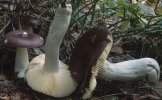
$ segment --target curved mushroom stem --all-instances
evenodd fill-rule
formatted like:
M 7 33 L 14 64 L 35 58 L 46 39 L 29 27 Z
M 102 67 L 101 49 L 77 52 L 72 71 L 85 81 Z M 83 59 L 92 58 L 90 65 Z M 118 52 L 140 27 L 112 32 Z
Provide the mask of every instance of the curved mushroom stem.
M 25 48 L 17 47 L 16 53 L 15 64 L 15 70 L 13 71 L 18 72 L 17 77 L 20 78 L 24 78 L 25 76 L 25 72 L 27 68 L 28 63 L 29 65 L 28 53 L 27 48 Z
M 27 72 L 26 73 L 26 78 L 25 76 L 28 85 L 34 90 L 45 94 L 50 96 L 59 97 L 64 97 L 69 95 L 76 90 L 77 86 L 77 84 L 73 78 L 72 77 L 67 65 L 66 65 L 60 61 L 59 60 L 59 49 L 62 41 L 65 35 L 67 30 L 70 23 L 71 16 L 72 12 L 72 8 L 71 4 L 63 4 L 65 5 L 60 5 L 56 10 L 55 16 L 53 21 L 51 23 L 45 46 L 45 54 L 40 55 L 36 57 L 29 63 Z
M 141 59 L 125 61 L 117 63 L 111 63 L 107 61 L 106 61 L 104 65 L 101 69 L 99 73 L 99 77 L 106 79 L 112 80 L 127 81 L 139 80 L 144 78 L 148 78 L 147 79 L 149 83 L 154 83 L 154 84 L 159 80 L 160 76 L 160 68 L 158 62 L 151 58 L 141 58 Z

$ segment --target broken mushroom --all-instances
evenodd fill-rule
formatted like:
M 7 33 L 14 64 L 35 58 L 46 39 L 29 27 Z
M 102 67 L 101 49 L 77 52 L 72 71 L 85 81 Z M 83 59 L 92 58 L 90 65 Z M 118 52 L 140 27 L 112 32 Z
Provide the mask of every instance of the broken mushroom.
M 28 33 L 22 30 L 15 30 L 10 32 L 6 34 L 5 33 L 4 39 L 4 43 L 13 47 L 17 47 L 16 50 L 15 66 L 15 67 L 14 71 L 18 73 L 17 76 L 19 78 L 24 78 L 24 75 L 27 68 L 28 62 L 29 64 L 28 53 L 27 48 L 34 48 L 42 45 L 43 43 L 43 39 L 39 36 L 35 34 L 31 33 Z
M 34 58 L 29 64 L 28 69 L 26 73 L 26 77 L 27 83 L 32 89 L 45 94 L 48 95 L 56 97 L 64 97 L 69 95 L 73 93 L 76 89 L 79 90 L 85 90 L 85 92 L 83 98 L 89 98 L 94 89 L 96 85 L 96 80 L 95 78 L 97 75 L 99 67 L 102 66 L 106 59 L 112 45 L 112 38 L 110 34 L 106 29 L 98 28 L 93 28 L 84 34 L 82 38 L 78 41 L 78 45 L 83 45 L 81 46 L 77 46 L 76 44 L 76 49 L 74 49 L 72 58 L 70 62 L 69 66 L 65 65 L 63 62 L 59 61 L 59 49 L 64 36 L 65 35 L 69 25 L 72 11 L 71 5 L 64 2 L 57 8 L 54 19 L 51 23 L 45 46 L 45 54 L 40 55 Z
M 72 76 L 74 80 L 78 83 L 78 87 L 77 91 L 78 93 L 84 91 L 82 94 L 83 94 L 82 99 L 86 99 L 91 97 L 92 93 L 96 86 L 96 77 L 98 74 L 98 72 L 103 65 L 106 60 L 112 46 L 113 41 L 111 35 L 107 29 L 103 27 L 95 27 L 85 32 L 77 42 L 73 51 L 72 50 L 72 55 L 70 60 L 69 67 Z
M 111 63 L 108 61 L 105 62 L 99 73 L 99 77 L 103 78 L 104 79 L 114 80 L 125 81 L 131 81 L 138 80 L 146 78 L 146 79 L 149 83 L 153 83 L 153 84 L 157 83 L 160 77 L 160 67 L 156 60 L 155 60 L 151 58 L 142 58 L 140 59 L 130 60 L 117 63 Z

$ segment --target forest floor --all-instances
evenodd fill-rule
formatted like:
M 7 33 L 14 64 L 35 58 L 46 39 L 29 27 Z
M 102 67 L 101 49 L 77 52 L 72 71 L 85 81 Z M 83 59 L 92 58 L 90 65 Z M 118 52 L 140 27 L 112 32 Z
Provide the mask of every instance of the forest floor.
M 10 8 L 6 9 L 0 9 L 0 16 L 1 14 L 0 22 L 1 20 L 0 27 L 1 31 L 0 38 L 0 100 L 80 100 L 81 97 L 78 97 L 74 95 L 68 96 L 70 97 L 60 98 L 56 98 L 45 95 L 32 90 L 26 83 L 27 82 L 23 79 L 17 79 L 14 70 L 15 52 L 15 48 L 5 46 L 2 42 L 2 37 L 3 39 L 4 34 L 16 28 L 19 21 L 22 20 L 19 14 L 30 14 L 39 17 L 38 15 L 40 15 L 41 21 L 42 19 L 44 24 L 43 24 L 39 27 L 42 31 L 36 32 L 40 35 L 45 39 L 47 35 L 48 31 L 49 24 L 54 14 L 50 11 L 48 10 L 51 3 L 51 2 L 48 1 L 60 1 L 58 0 L 19 0 L 23 2 L 21 4 L 21 2 L 17 4 L 17 8 L 12 11 Z M 136 81 L 130 82 L 111 81 L 109 80 L 97 79 L 97 86 L 93 93 L 92 98 L 89 100 L 162 100 L 162 74 L 159 81 L 155 86 L 154 86 L 150 84 L 147 84 L 147 82 L 143 80 Z M 109 59 L 113 62 L 125 61 L 125 60 L 142 58 L 143 57 L 147 57 L 158 58 L 156 54 L 153 54 L 153 50 L 148 49 L 149 45 L 145 44 L 143 41 L 139 41 L 133 42 L 133 39 L 125 39 L 128 41 L 123 41 L 127 44 L 122 44 L 122 50 L 120 47 L 112 52 L 111 50 L 108 61 Z M 31 61 L 31 59 L 37 54 L 33 53 L 33 49 L 30 49 L 29 56 Z M 61 49 L 63 53 L 60 58 L 65 58 L 65 55 L 68 59 L 70 57 L 63 54 L 68 52 L 65 52 Z M 162 63 L 162 58 L 160 59 L 156 59 L 160 65 L 161 67 Z M 76 30 L 78 33 L 78 26 L 72 30 Z M 28 3 L 24 2 L 26 1 L 31 1 Z M 5 0 L 8 1 L 15 1 L 13 0 Z M 63 41 L 68 43 L 70 41 Z M 158 50 L 161 51 L 161 48 Z M 81 1 L 83 0 L 79 0 L 77 1 Z M 19 26 L 23 26 L 23 23 L 22 25 Z
M 158 82 L 156 86 L 153 86 L 149 84 L 143 80 L 131 82 L 109 81 L 111 80 L 109 80 L 97 79 L 97 86 L 95 90 L 91 99 L 89 100 L 161 100 L 162 96 L 162 84 L 161 77 L 159 83 Z M 24 79 L 18 79 L 16 78 L 14 73 L 13 72 L 14 60 L 15 54 L 14 50 L 4 47 L 2 47 L 0 51 L 1 56 L 0 59 L 1 65 L 0 84 L 0 100 L 80 100 L 80 97 L 76 97 L 75 95 L 72 95 L 68 97 L 62 98 L 54 98 L 34 91 L 28 87 Z M 121 55 L 117 55 L 109 57 L 109 58 L 117 60 L 117 61 L 113 61 L 115 62 L 119 61 L 124 60 L 130 59 L 130 56 L 123 54 L 119 54 Z

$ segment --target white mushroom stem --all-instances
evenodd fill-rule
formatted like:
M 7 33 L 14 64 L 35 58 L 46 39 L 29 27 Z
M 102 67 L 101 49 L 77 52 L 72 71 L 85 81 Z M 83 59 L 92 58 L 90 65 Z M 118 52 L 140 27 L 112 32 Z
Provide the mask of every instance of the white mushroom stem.
M 24 26 L 24 30 L 29 33 L 33 33 L 33 27 L 31 26 Z
M 117 63 L 111 63 L 107 61 L 106 61 L 104 65 L 101 69 L 99 73 L 99 77 L 110 80 L 114 80 L 127 81 L 139 80 L 145 78 L 147 78 L 148 82 L 151 83 L 155 83 L 159 80 L 160 76 L 160 68 L 158 62 L 151 58 L 143 58 L 141 59 L 125 61 Z
M 58 72 L 59 70 L 59 49 L 62 42 L 63 38 L 64 37 L 69 25 L 71 16 L 70 17 L 70 13 L 67 17 L 67 14 L 61 14 L 63 13 L 67 13 L 65 12 L 59 13 L 63 9 L 59 9 L 61 10 L 56 12 L 55 16 L 56 20 L 55 20 L 51 23 L 48 35 L 45 46 L 45 65 L 44 69 L 50 72 L 52 71 L 53 72 Z M 58 14 L 57 12 L 59 12 Z
M 27 48 L 25 48 L 17 47 L 16 53 L 15 64 L 15 70 L 13 71 L 18 72 L 17 77 L 20 78 L 24 78 L 25 75 L 24 75 L 27 68 L 27 66 L 29 63 L 28 53 Z
M 40 55 L 36 57 L 29 63 L 27 72 L 26 73 L 26 79 L 27 83 L 30 87 L 36 91 L 52 96 L 57 97 L 64 97 L 69 95 L 73 92 L 74 92 L 77 86 L 77 84 L 72 78 L 69 70 L 67 65 L 66 65 L 60 61 L 59 60 L 59 51 L 60 45 L 67 30 L 70 22 L 71 17 L 72 9 L 70 4 L 66 4 L 66 7 L 62 7 L 61 5 L 57 8 L 54 19 L 51 23 L 45 46 L 45 54 Z

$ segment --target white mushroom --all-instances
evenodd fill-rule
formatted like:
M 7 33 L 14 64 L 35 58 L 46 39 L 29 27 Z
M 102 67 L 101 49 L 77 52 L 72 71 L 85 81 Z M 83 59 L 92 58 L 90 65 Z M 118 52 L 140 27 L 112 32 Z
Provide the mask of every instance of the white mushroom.
M 156 84 L 160 77 L 160 67 L 158 63 L 154 59 L 150 58 L 140 58 L 142 59 L 130 60 L 117 63 L 111 63 L 108 61 L 105 62 L 99 73 L 99 77 L 110 80 L 116 80 L 125 81 L 129 81 L 138 80 L 146 78 L 149 83 L 153 83 Z
M 89 30 L 81 37 L 77 43 L 83 45 L 81 46 L 77 46 L 74 50 L 74 52 L 70 61 L 69 67 L 59 60 L 59 49 L 64 36 L 68 28 L 70 21 L 72 10 L 71 5 L 64 2 L 64 3 L 59 6 L 56 11 L 54 19 L 51 24 L 50 27 L 45 46 L 45 54 L 40 55 L 36 57 L 29 63 L 27 72 L 26 73 L 26 80 L 28 85 L 33 89 L 37 91 L 51 96 L 58 97 L 63 97 L 67 96 L 71 94 L 77 89 L 82 90 L 80 91 L 85 90 L 85 93 L 83 94 L 83 98 L 86 99 L 90 97 L 96 85 L 96 81 L 95 77 L 96 77 L 98 73 L 99 67 L 101 67 L 105 61 L 112 45 L 112 38 L 110 34 L 107 30 L 108 29 L 97 28 L 93 28 Z M 80 51 L 82 52 L 80 56 Z M 82 69 L 79 71 L 77 70 Z M 77 59 L 74 58 L 76 57 Z
M 70 72 L 68 69 L 68 66 L 63 63 L 60 61 L 59 60 L 59 49 L 63 38 L 68 28 L 70 22 L 72 10 L 72 8 L 70 4 L 66 4 L 64 1 L 57 9 L 55 14 L 54 21 L 51 23 L 45 46 L 45 54 L 42 54 L 36 57 L 29 63 L 28 67 L 29 67 L 26 73 L 26 80 L 28 85 L 33 89 L 37 91 L 51 96 L 58 97 L 63 97 L 67 96 L 73 92 L 76 88 L 77 86 L 76 82 L 72 79 Z

